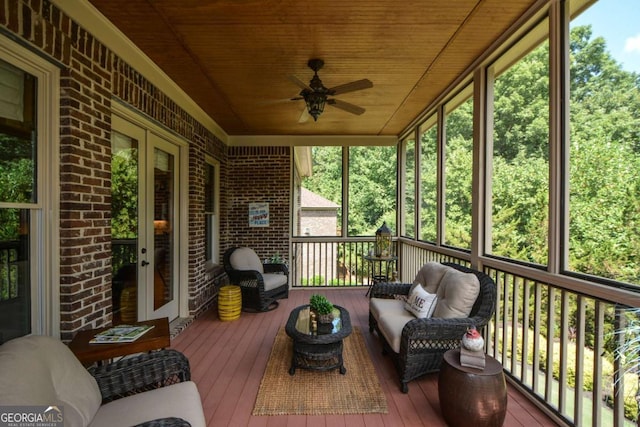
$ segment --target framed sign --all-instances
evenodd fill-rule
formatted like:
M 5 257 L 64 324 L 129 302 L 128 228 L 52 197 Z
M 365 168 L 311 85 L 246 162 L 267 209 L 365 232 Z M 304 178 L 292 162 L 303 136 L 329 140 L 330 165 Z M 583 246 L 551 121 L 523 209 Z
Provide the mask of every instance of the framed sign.
M 249 203 L 249 227 L 265 227 L 269 226 L 269 203 Z

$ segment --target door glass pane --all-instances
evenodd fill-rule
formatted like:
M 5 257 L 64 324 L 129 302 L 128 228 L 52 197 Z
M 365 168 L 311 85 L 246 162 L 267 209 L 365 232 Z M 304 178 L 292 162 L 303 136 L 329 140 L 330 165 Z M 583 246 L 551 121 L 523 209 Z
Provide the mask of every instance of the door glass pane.
M 173 216 L 174 208 L 174 168 L 175 156 L 155 147 L 154 152 L 154 311 L 174 299 L 173 288 L 173 238 L 174 220 Z
M 114 323 L 137 321 L 137 261 L 138 213 L 138 141 L 117 132 L 112 132 L 112 261 L 112 265 L 114 274 L 112 282 L 112 299 Z

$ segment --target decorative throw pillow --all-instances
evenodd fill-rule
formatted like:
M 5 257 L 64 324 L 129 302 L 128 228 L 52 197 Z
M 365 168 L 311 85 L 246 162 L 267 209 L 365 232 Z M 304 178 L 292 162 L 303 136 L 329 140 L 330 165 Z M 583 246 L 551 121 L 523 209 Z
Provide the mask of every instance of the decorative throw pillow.
M 480 285 L 476 275 L 472 273 L 465 273 L 452 269 L 443 276 L 437 292 L 438 302 L 433 317 L 444 318 L 465 318 L 469 316 L 480 291 Z
M 409 291 L 409 295 L 417 285 L 421 285 L 428 293 L 436 293 L 442 278 L 447 271 L 452 268 L 437 262 L 426 262 L 418 272 Z
M 420 286 L 416 286 L 412 293 L 410 293 L 404 307 L 418 318 L 430 318 L 435 310 L 437 299 L 436 294 L 430 294 Z

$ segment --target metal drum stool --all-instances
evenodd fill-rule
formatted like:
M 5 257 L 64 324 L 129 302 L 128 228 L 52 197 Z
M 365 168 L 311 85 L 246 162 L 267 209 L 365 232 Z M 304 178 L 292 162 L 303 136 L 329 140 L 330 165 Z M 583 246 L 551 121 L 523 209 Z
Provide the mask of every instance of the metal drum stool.
M 486 365 L 484 370 L 464 367 L 460 365 L 460 349 L 456 349 L 445 352 L 439 375 L 438 385 L 440 405 L 443 416 L 448 425 L 452 427 L 464 427 L 468 426 L 481 427 L 497 427 L 502 426 L 506 415 L 507 403 L 507 390 L 502 366 L 493 358 L 487 355 L 485 359 Z
M 238 319 L 240 316 L 242 305 L 242 296 L 240 286 L 232 285 L 221 286 L 218 296 L 218 312 L 220 320 L 225 321 L 230 321 Z

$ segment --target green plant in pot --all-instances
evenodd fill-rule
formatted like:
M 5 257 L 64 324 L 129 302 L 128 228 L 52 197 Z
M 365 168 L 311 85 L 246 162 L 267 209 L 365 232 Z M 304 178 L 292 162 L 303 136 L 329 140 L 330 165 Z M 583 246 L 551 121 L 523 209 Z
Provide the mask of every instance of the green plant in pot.
M 319 323 L 331 323 L 333 320 L 333 312 L 334 306 L 325 296 L 317 294 L 313 294 L 310 298 L 310 309 L 315 312 Z

